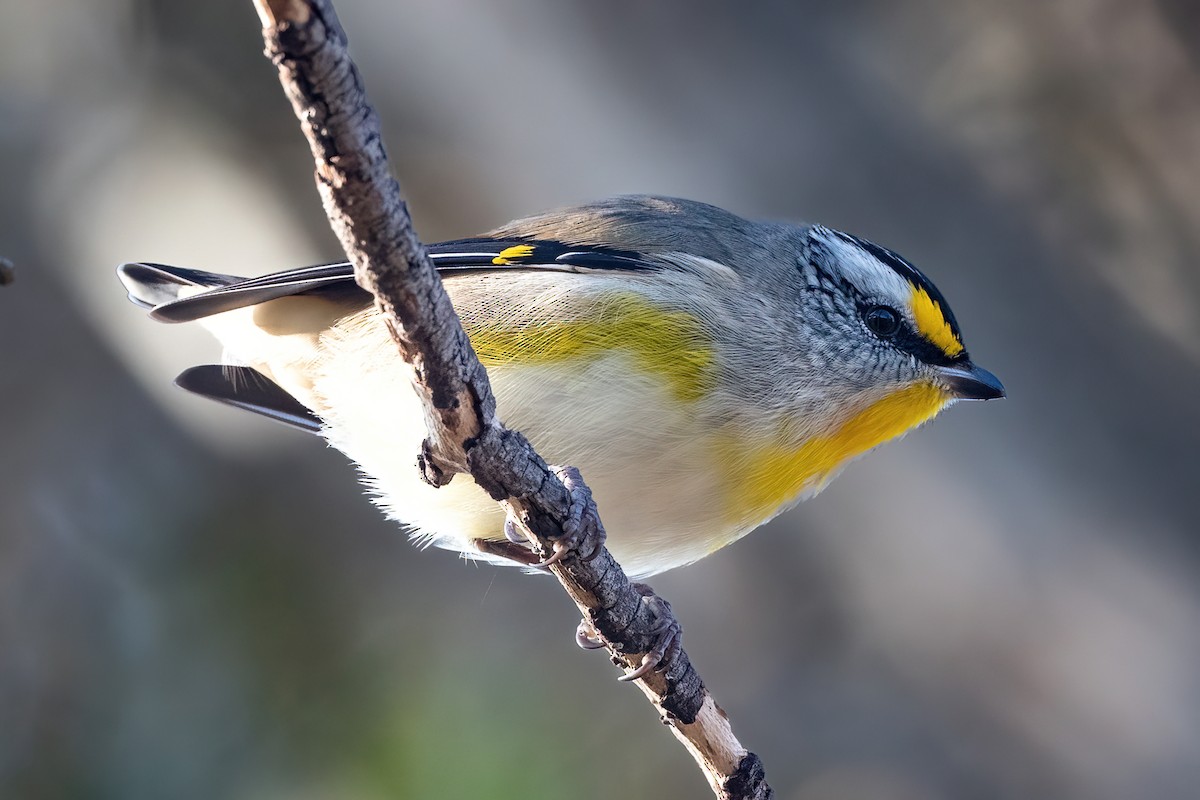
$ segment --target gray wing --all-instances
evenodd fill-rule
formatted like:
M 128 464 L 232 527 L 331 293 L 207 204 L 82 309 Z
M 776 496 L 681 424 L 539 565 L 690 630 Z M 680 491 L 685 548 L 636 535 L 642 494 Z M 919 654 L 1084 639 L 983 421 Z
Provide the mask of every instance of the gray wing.
M 593 247 L 619 247 L 637 251 L 643 257 L 672 252 L 683 252 L 735 267 L 751 253 L 759 251 L 774 226 L 752 222 L 713 205 L 679 198 L 649 195 L 631 195 L 607 199 L 573 208 L 562 209 L 514 221 L 493 231 L 488 235 L 498 238 L 517 237 L 552 240 Z
M 668 266 L 654 255 L 680 250 L 728 264 L 737 252 L 750 250 L 761 237 L 761 228 L 714 206 L 670 198 L 644 196 L 619 198 L 515 221 L 487 236 L 440 243 L 427 248 L 433 261 L 442 274 L 536 270 L 584 273 L 610 271 L 639 272 L 659 270 Z M 294 295 L 340 296 L 349 304 L 369 304 L 370 296 L 355 284 L 351 264 L 339 263 L 294 269 L 250 279 L 162 264 L 128 263 L 117 269 L 132 301 L 149 310 L 153 318 L 167 322 L 185 322 Z M 308 432 L 320 432 L 321 422 L 309 409 L 264 375 L 249 367 L 208 365 L 189 368 L 175 382 L 193 393 L 268 417 Z

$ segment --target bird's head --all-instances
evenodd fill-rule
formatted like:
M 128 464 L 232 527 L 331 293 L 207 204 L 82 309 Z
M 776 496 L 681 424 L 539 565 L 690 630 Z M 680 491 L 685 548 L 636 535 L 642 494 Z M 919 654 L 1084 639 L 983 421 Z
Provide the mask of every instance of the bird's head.
M 992 373 L 974 364 L 967 353 L 957 321 L 943 295 L 923 273 L 896 253 L 860 238 L 818 225 L 808 229 L 800 263 L 802 312 L 812 333 L 809 343 L 823 363 L 824 374 L 836 377 L 847 393 L 863 392 L 883 398 L 899 390 L 945 401 L 998 399 L 1006 394 L 1002 384 Z
M 952 402 L 964 399 L 986 400 L 1004 396 L 1004 388 L 993 374 L 973 364 L 966 351 L 958 325 L 943 296 L 923 274 L 897 254 L 864 240 L 820 226 L 781 232 L 797 256 L 767 279 L 797 290 L 775 292 L 788 334 L 797 338 L 784 349 L 767 343 L 763 349 L 789 353 L 794 361 L 769 377 L 777 401 L 725 449 L 724 454 L 738 480 L 729 515 L 749 526 L 758 524 L 794 502 L 819 490 L 851 460 L 927 421 Z

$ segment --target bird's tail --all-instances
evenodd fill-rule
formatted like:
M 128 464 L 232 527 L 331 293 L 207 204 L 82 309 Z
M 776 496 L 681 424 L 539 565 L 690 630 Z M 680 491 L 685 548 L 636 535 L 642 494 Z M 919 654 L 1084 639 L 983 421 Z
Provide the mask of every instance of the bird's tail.
M 186 289 L 204 289 L 230 285 L 244 279 L 238 277 L 179 267 L 150 263 L 126 263 L 117 268 L 118 276 L 126 288 L 130 300 L 141 307 L 149 309 L 177 300 Z
M 116 270 L 132 302 L 151 311 L 152 316 L 167 322 L 211 316 L 225 308 L 206 299 L 216 292 L 251 283 L 244 278 L 167 265 L 144 263 L 125 263 Z M 305 431 L 320 433 L 322 421 L 307 407 L 262 371 L 264 364 L 257 369 L 242 364 L 198 365 L 185 371 L 175 380 L 178 386 L 198 395 L 262 415 Z M 256 330 L 247 319 L 225 320 L 224 325 L 245 335 L 258 336 L 268 343 L 274 342 L 273 338 Z M 178 319 L 162 311 L 180 308 L 196 312 Z M 268 344 L 263 347 L 270 352 Z

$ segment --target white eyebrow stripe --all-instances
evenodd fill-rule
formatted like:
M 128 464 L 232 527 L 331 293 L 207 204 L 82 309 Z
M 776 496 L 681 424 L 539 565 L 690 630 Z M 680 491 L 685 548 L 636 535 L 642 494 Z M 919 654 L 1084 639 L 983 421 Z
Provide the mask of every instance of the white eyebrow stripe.
M 911 284 L 890 267 L 882 263 L 874 256 L 862 248 L 847 241 L 827 228 L 819 227 L 813 230 L 821 243 L 835 259 L 843 277 L 851 283 L 865 296 L 888 302 L 904 312 L 910 314 L 909 308 L 912 289 Z

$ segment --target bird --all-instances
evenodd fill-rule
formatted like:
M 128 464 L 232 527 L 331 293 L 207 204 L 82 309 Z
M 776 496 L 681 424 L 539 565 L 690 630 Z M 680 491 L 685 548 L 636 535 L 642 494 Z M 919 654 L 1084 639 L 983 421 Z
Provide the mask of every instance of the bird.
M 887 248 L 823 225 L 751 221 L 709 204 L 663 196 L 635 194 L 520 218 L 483 235 L 433 244 L 426 248 L 494 389 L 499 419 L 523 433 L 549 463 L 575 465 L 594 493 L 612 554 L 634 580 L 690 564 L 738 540 L 796 503 L 815 495 L 856 458 L 928 421 L 958 400 L 987 400 L 1006 396 L 1002 382 L 969 358 L 957 321 L 941 292 L 913 264 Z M 511 562 L 503 509 L 465 474 L 438 489 L 422 481 L 415 463 L 427 430 L 413 375 L 391 338 L 369 293 L 357 286 L 350 263 L 328 264 L 248 278 L 138 261 L 117 268 L 130 298 L 159 322 L 200 322 L 224 345 L 223 363 L 189 368 L 175 382 L 197 394 L 318 434 L 356 464 L 373 500 L 420 545 L 437 545 L 480 560 Z

